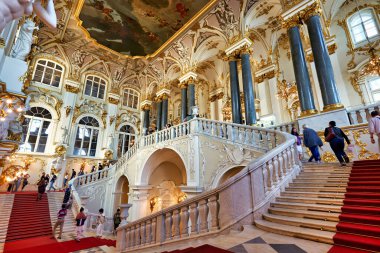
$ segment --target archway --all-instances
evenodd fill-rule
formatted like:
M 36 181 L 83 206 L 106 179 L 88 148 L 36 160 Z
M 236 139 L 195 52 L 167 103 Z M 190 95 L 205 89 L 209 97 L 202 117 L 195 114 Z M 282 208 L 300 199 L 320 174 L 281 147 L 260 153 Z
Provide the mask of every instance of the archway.
M 231 168 L 224 173 L 220 178 L 217 184 L 218 186 L 222 184 L 230 178 L 234 176 L 240 172 L 244 167 L 245 169 L 245 166 L 237 166 L 232 168 Z
M 187 185 L 187 177 L 185 165 L 178 153 L 170 149 L 162 149 L 155 152 L 150 156 L 145 164 L 142 174 L 141 183 L 150 186 L 150 190 L 148 192 L 147 207 L 146 214 L 149 214 L 178 203 L 185 199 L 186 195 L 181 191 L 180 186 Z
M 114 195 L 115 200 L 114 201 L 114 211 L 115 213 L 118 207 L 122 204 L 127 204 L 128 202 L 129 186 L 129 182 L 126 176 L 122 175 L 118 180 L 116 184 Z

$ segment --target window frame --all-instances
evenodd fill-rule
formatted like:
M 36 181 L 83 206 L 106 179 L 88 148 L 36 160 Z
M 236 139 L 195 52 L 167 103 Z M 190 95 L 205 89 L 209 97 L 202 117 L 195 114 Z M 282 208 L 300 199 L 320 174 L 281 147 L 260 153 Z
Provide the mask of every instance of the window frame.
M 50 111 L 47 109 L 43 107 L 39 106 L 34 106 L 32 107 L 31 107 L 29 111 L 31 111 L 33 107 L 34 108 L 40 108 L 45 110 L 49 113 L 50 117 L 50 118 L 41 117 L 33 115 L 24 115 L 25 118 L 30 120 L 28 124 L 28 128 L 26 133 L 25 136 L 25 140 L 20 146 L 20 151 L 18 152 L 25 153 L 36 153 L 43 154 L 46 152 L 46 148 L 49 144 L 49 134 L 47 134 L 46 139 L 45 147 L 43 152 L 38 152 L 38 148 L 40 144 L 41 135 L 43 128 L 44 130 L 43 126 L 44 122 L 49 122 L 47 129 L 52 127 L 53 121 L 53 117 Z M 34 149 L 30 151 L 23 149 L 25 150 L 21 150 L 21 146 L 31 142 L 28 141 L 30 137 L 31 124 L 33 123 L 34 119 L 38 119 L 41 120 L 35 144 Z M 24 131 L 22 134 L 24 135 Z
M 87 74 L 85 78 L 84 83 L 83 96 L 92 99 L 104 101 L 106 97 L 107 89 L 107 83 L 106 79 L 94 74 Z M 99 78 L 98 86 L 99 85 L 97 92 L 98 97 L 97 95 L 96 97 L 92 95 L 93 91 L 93 87 L 95 82 L 94 78 Z M 87 86 L 87 82 L 90 81 L 91 81 L 91 84 L 90 95 L 86 94 Z M 101 98 L 99 97 L 100 91 L 100 89 L 103 84 L 104 88 L 103 98 Z M 88 79 L 92 77 L 92 80 L 90 80 Z M 101 82 L 103 81 L 104 83 Z
M 63 65 L 55 61 L 42 58 L 36 61 L 34 65 L 34 69 L 32 79 L 33 84 L 46 88 L 47 87 L 53 89 L 60 89 L 62 85 L 64 74 L 65 69 Z M 52 76 L 50 80 L 50 84 L 45 83 L 43 82 L 45 78 L 46 70 L 47 69 L 53 69 Z M 60 71 L 61 73 L 58 86 L 53 86 L 52 84 L 54 75 L 55 76 L 56 71 Z M 37 70 L 38 66 L 42 66 L 43 68 L 41 79 L 40 81 L 35 80 Z M 55 68 L 48 66 L 48 63 L 53 63 Z M 45 65 L 41 65 L 43 64 L 39 63 L 43 61 L 46 61 Z M 57 70 L 57 66 L 61 68 L 61 70 Z
M 135 110 L 138 110 L 140 101 L 140 93 L 136 90 L 132 88 L 124 88 L 123 91 L 123 95 L 122 93 L 123 98 L 122 101 L 122 105 L 123 107 Z M 131 96 L 132 98 L 133 96 L 132 107 L 130 106 L 128 106 L 130 99 Z M 137 98 L 136 108 L 134 107 L 133 106 L 135 103 L 135 99 Z M 128 95 L 126 100 L 126 98 L 125 93 L 126 95 L 126 91 L 128 91 Z
M 346 26 L 347 26 L 348 34 L 351 43 L 353 48 L 358 48 L 366 45 L 369 43 L 368 40 L 371 42 L 378 40 L 380 37 L 380 27 L 378 15 L 373 7 L 366 7 L 354 12 L 353 14 L 347 17 Z M 360 21 L 360 23 L 354 27 L 351 25 L 352 21 L 356 17 L 360 19 L 360 16 L 358 15 L 366 12 L 370 13 L 373 21 L 377 30 L 377 35 L 368 38 L 358 42 L 354 42 L 356 41 L 353 29 L 354 28 L 358 26 L 362 26 L 362 31 L 364 32 L 365 36 L 368 36 L 367 31 L 363 24 L 364 23 Z
M 72 156 L 82 157 L 86 157 L 90 158 L 92 157 L 96 157 L 96 156 L 98 152 L 99 138 L 101 135 L 100 133 L 101 127 L 99 123 L 99 120 L 94 117 L 89 115 L 90 116 L 85 116 L 80 119 L 77 124 L 74 137 L 73 150 L 72 154 L 74 155 Z M 77 140 L 80 140 L 80 146 L 78 152 L 78 154 L 75 154 L 77 138 L 80 129 L 88 130 L 89 128 L 90 132 L 90 137 L 89 141 L 88 150 L 85 155 L 81 155 L 81 151 L 83 150 L 83 144 L 85 139 L 79 139 Z M 88 125 L 80 123 L 84 118 L 91 118 L 95 120 L 97 122 L 98 126 Z M 95 152 L 93 156 L 89 154 L 91 154 L 91 147 L 94 135 L 94 130 L 98 131 L 96 142 Z
M 368 90 L 368 94 L 370 95 L 370 99 L 372 103 L 375 103 L 380 102 L 380 98 L 379 100 L 375 100 L 374 95 L 375 94 L 380 94 L 380 88 L 373 90 L 371 89 L 371 85 L 370 85 L 374 80 L 378 80 L 380 83 L 380 76 L 368 76 L 366 79 L 366 86 Z
M 125 124 L 121 126 L 117 132 L 117 136 L 118 140 L 116 149 L 117 153 L 117 157 L 120 158 L 132 147 L 130 144 L 133 136 L 134 137 L 135 144 L 138 136 L 138 134 L 136 133 L 136 129 L 130 124 Z M 131 130 L 132 129 L 134 133 L 133 134 L 129 132 L 123 132 L 121 131 L 123 127 L 127 127 L 125 126 L 129 126 Z M 121 147 L 121 154 L 119 154 L 120 139 L 120 135 L 124 136 L 123 137 Z M 124 151 L 125 143 L 127 137 L 128 139 L 128 149 Z

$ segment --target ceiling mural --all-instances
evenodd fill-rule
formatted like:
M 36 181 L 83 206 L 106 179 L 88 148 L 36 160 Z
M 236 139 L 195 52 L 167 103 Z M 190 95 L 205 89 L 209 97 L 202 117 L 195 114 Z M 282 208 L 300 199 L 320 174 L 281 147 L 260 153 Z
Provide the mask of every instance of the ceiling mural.
M 126 55 L 135 56 L 145 56 L 153 53 L 163 45 L 168 40 L 187 22 L 201 10 L 211 0 L 85 0 L 79 18 L 83 22 L 82 25 L 97 42 L 113 50 Z

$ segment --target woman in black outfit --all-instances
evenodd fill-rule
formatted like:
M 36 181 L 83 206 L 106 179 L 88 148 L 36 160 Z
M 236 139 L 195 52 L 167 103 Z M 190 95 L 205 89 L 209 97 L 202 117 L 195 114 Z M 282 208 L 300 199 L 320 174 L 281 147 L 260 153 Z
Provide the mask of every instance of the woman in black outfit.
M 331 147 L 337 158 L 342 166 L 346 166 L 346 163 L 349 163 L 349 159 L 347 155 L 344 150 L 344 141 L 345 139 L 347 143 L 349 146 L 350 142 L 350 141 L 343 131 L 340 128 L 336 127 L 336 122 L 334 121 L 330 121 L 329 123 L 329 127 L 325 128 L 324 135 L 326 137 L 330 134 L 332 133 L 333 138 L 332 138 L 327 142 L 329 142 Z

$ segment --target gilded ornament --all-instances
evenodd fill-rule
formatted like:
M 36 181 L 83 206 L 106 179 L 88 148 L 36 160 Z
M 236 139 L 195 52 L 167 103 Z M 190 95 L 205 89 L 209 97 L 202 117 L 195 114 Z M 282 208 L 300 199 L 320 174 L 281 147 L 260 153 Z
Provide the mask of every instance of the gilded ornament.
M 65 153 L 66 155 L 67 149 L 64 145 L 58 145 L 57 147 L 56 145 L 55 152 L 55 156 L 58 157 L 62 157 Z
M 300 16 L 297 14 L 294 15 L 290 18 L 286 20 L 282 20 L 282 27 L 286 29 L 289 29 L 294 27 L 298 27 L 303 24 L 302 23 Z
M 108 101 L 109 103 L 117 105 L 119 103 L 119 99 L 114 98 L 112 97 L 108 97 Z
M 70 114 L 73 108 L 70 106 L 69 106 L 65 107 L 65 109 L 66 116 L 67 118 Z
M 305 9 L 301 11 L 300 12 L 300 17 L 305 21 L 306 21 L 312 17 L 315 16 L 320 16 L 322 14 L 322 10 L 319 2 L 314 2 L 313 4 L 309 6 Z
M 335 43 L 332 44 L 327 47 L 329 54 L 330 55 L 334 54 L 336 52 L 337 48 L 337 44 Z
M 78 93 L 80 89 L 78 88 L 80 87 L 69 86 L 71 85 L 66 84 L 65 87 L 66 91 L 76 94 Z
M 107 150 L 104 154 L 104 158 L 108 160 L 112 160 L 113 158 L 113 151 L 111 150 Z
M 323 108 L 323 112 L 326 112 L 340 109 L 344 108 L 344 105 L 340 103 L 336 103 L 336 104 L 325 105 Z
M 141 106 L 141 110 L 146 111 L 151 109 L 151 105 L 149 104 L 143 104 L 145 105 Z
M 211 102 L 215 102 L 217 99 L 217 97 L 218 96 L 214 95 L 210 97 L 209 100 Z
M 111 116 L 109 117 L 110 125 L 112 125 L 116 118 L 116 116 Z
M 360 87 L 358 79 L 359 79 L 359 75 L 357 71 L 356 72 L 352 74 L 350 78 L 351 84 L 356 92 L 358 93 L 360 97 L 363 104 L 364 104 L 365 100 L 364 99 L 363 92 Z

